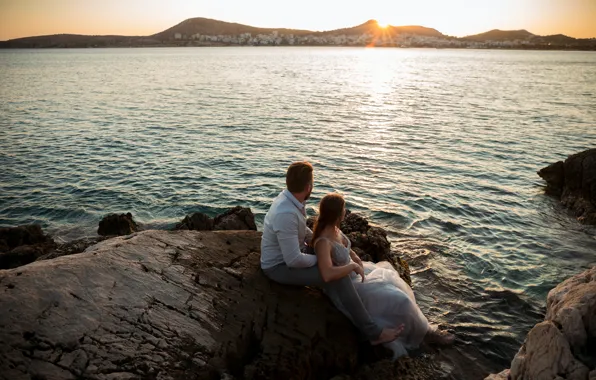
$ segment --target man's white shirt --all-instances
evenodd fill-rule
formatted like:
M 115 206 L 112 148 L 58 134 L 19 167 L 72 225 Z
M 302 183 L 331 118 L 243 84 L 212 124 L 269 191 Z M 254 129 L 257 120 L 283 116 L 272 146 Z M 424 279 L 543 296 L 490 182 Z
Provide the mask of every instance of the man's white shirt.
M 261 245 L 261 268 L 268 269 L 284 263 L 289 267 L 296 268 L 304 268 L 311 267 L 317 264 L 317 259 L 315 255 L 306 254 L 300 251 L 305 246 L 305 242 L 312 237 L 312 232 L 306 225 L 305 209 L 303 204 L 294 197 L 291 192 L 285 189 L 276 197 L 265 217 L 264 221 Z

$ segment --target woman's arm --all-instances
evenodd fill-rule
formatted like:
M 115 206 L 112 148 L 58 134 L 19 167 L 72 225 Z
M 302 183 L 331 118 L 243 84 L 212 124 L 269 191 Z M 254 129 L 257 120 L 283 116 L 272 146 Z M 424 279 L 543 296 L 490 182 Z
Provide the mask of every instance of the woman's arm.
M 362 261 L 361 260 L 357 254 L 352 250 L 350 250 L 350 255 L 353 261 L 359 265 L 361 267 L 363 267 Z
M 362 281 L 364 281 L 364 274 L 362 268 L 357 264 L 353 262 L 343 266 L 334 266 L 331 257 L 331 246 L 328 241 L 324 239 L 320 239 L 315 245 L 315 249 L 316 253 L 319 270 L 324 282 L 328 282 L 340 279 L 348 275 L 354 271 L 362 276 Z

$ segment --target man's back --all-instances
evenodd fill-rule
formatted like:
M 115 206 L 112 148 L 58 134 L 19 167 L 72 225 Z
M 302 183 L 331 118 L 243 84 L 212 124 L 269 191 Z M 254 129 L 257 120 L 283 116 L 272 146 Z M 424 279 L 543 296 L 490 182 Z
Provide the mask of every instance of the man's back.
M 308 267 L 316 264 L 316 257 L 309 255 L 305 257 L 300 251 L 301 246 L 304 245 L 305 238 L 308 230 L 303 212 L 299 207 L 303 207 L 289 191 L 283 190 L 275 199 L 266 215 L 264 220 L 261 247 L 261 267 L 264 269 L 272 268 L 280 264 L 285 264 L 292 267 Z

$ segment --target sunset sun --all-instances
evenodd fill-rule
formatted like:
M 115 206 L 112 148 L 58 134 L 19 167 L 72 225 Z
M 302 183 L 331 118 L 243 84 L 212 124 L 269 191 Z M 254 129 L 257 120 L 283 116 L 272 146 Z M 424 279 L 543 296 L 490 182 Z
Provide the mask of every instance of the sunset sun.
M 384 29 L 388 27 L 389 25 L 390 27 L 390 24 L 384 20 L 380 19 L 377 19 L 377 23 L 379 27 Z

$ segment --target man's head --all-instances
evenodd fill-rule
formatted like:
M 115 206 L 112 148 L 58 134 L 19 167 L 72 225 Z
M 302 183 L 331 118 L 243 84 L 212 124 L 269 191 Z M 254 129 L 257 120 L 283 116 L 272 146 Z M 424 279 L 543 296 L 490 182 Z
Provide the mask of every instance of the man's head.
M 313 167 L 309 162 L 303 161 L 292 163 L 288 168 L 286 174 L 286 185 L 288 190 L 298 199 L 302 201 L 308 200 L 311 194 L 313 187 L 314 176 L 313 175 Z

